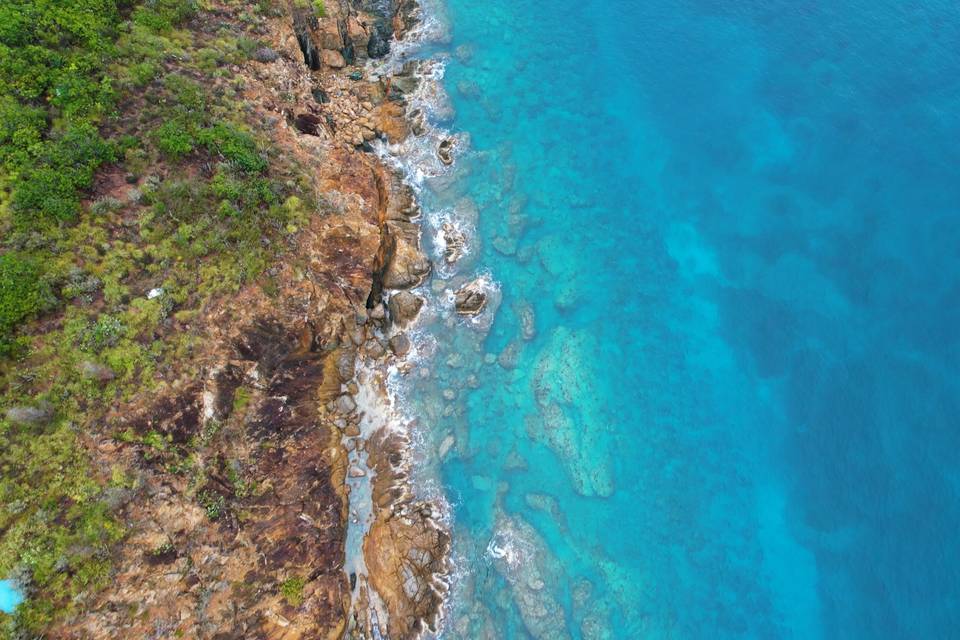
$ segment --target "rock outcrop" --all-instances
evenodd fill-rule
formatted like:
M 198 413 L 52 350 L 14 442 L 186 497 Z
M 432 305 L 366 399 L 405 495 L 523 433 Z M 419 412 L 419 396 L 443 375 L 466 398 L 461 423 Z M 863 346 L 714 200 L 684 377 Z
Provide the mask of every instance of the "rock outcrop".
M 487 303 L 487 294 L 480 280 L 474 280 L 462 286 L 455 294 L 454 301 L 456 312 L 463 316 L 475 316 L 482 312 Z
M 423 299 L 416 295 L 408 291 L 400 291 L 390 296 L 388 306 L 390 313 L 391 320 L 396 324 L 402 326 L 414 320 L 418 314 L 424 303 Z

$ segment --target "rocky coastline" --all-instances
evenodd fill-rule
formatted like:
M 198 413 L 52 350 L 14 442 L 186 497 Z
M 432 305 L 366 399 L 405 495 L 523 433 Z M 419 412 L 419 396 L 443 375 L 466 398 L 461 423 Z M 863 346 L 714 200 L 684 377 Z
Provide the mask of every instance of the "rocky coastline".
M 417 85 L 416 65 L 404 65 L 398 74 L 369 77 L 364 64 L 387 54 L 391 44 L 415 27 L 419 9 L 412 1 L 328 0 L 324 3 L 290 2 L 260 26 L 260 40 L 270 44 L 232 72 L 244 82 L 243 97 L 278 146 L 312 174 L 308 177 L 324 200 L 325 213 L 310 216 L 283 257 L 268 272 L 270 287 L 255 283 L 205 309 L 192 328 L 202 336 L 190 358 L 202 375 L 187 373 L 164 381 L 160 388 L 115 406 L 108 419 L 115 429 L 137 435 L 129 443 L 92 435 L 86 444 L 99 471 L 122 468 L 135 478 L 117 502 L 128 533 L 115 549 L 111 584 L 88 598 L 81 612 L 48 632 L 51 638 L 158 638 L 163 637 L 296 639 L 301 638 L 418 638 L 439 625 L 449 566 L 450 539 L 436 504 L 417 496 L 409 482 L 409 428 L 393 409 L 385 383 L 390 370 L 403 370 L 410 345 L 404 329 L 414 322 L 425 301 L 414 292 L 433 268 L 420 246 L 419 208 L 411 188 L 371 150 L 375 139 L 399 144 L 421 126 L 409 118 L 406 97 Z M 200 479 L 170 472 L 168 461 L 142 443 L 152 433 L 172 442 L 195 442 L 197 455 L 218 471 Z M 473 294 L 463 313 L 481 313 L 485 301 Z M 237 17 L 227 4 L 210 9 L 223 21 Z M 363 534 L 359 547 L 350 546 L 351 527 Z M 444 164 L 452 160 L 450 144 L 439 150 Z

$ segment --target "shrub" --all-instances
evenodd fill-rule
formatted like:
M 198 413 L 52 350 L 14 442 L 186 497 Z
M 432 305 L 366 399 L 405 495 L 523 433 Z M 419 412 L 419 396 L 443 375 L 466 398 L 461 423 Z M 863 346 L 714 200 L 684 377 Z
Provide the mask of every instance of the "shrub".
M 251 173 L 261 173 L 267 168 L 267 162 L 261 155 L 252 136 L 231 124 L 219 123 L 202 131 L 199 137 L 201 141 L 211 153 L 217 153 L 241 171 Z
M 164 153 L 172 157 L 177 158 L 187 154 L 193 151 L 195 147 L 194 138 L 188 127 L 181 120 L 171 120 L 164 123 L 155 131 L 154 136 L 157 147 Z
M 12 336 L 19 325 L 25 320 L 43 310 L 50 302 L 51 297 L 49 289 L 41 278 L 41 268 L 34 259 L 15 252 L 11 252 L 0 256 L 0 355 L 8 354 L 12 346 Z

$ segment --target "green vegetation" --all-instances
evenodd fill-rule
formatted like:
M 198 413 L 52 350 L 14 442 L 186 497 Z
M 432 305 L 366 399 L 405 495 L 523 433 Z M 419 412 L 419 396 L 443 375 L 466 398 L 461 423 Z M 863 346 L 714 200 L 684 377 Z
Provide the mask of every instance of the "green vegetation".
M 225 66 L 243 62 L 260 45 L 253 34 L 221 24 L 190 30 L 191 22 L 206 19 L 192 0 L 6 0 L 0 3 L 0 568 L 0 577 L 16 577 L 28 597 L 12 617 L 0 613 L 0 638 L 41 637 L 52 622 L 81 608 L 110 577 L 110 549 L 125 533 L 116 511 L 135 496 L 137 474 L 93 468 L 86 453 L 85 440 L 113 437 L 124 446 L 136 446 L 143 459 L 170 472 L 197 475 L 195 489 L 205 483 L 190 442 L 174 444 L 161 432 L 117 432 L 106 418 L 108 409 L 152 390 L 163 373 L 187 360 L 198 339 L 190 324 L 215 297 L 229 295 L 260 276 L 316 207 L 311 191 L 245 117 L 249 111 L 238 95 L 242 85 Z M 226 514 L 225 496 L 199 489 L 195 497 L 214 521 Z M 249 495 L 255 488 L 242 478 L 239 468 L 227 470 L 235 495 Z M 4 417 L 10 408 L 33 408 L 43 419 L 24 421 Z M 249 399 L 249 391 L 239 390 L 234 403 L 241 408 Z M 274 9 L 263 1 L 256 8 L 263 14 Z
M 24 320 L 35 315 L 49 305 L 51 297 L 48 288 L 40 278 L 41 269 L 37 262 L 28 255 L 24 255 L 17 252 L 10 252 L 0 256 L 0 357 L 9 354 L 13 346 L 10 338 L 14 328 Z
M 298 576 L 292 576 L 280 584 L 280 593 L 291 606 L 299 606 L 303 601 L 303 590 L 306 584 L 305 578 Z

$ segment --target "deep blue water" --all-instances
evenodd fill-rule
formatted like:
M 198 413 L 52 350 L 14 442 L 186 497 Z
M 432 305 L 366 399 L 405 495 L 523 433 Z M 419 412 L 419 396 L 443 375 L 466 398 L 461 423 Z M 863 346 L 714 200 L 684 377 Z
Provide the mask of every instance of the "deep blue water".
M 947 1 L 681 0 L 445 0 L 452 38 L 444 82 L 457 113 L 444 126 L 470 134 L 470 149 L 459 161 L 457 182 L 424 195 L 426 206 L 450 206 L 465 195 L 479 206 L 480 255 L 463 275 L 486 268 L 502 286 L 503 300 L 490 333 L 481 339 L 470 327 L 436 325 L 443 344 L 434 387 L 456 389 L 459 408 L 425 410 L 437 442 L 453 433 L 457 442 L 440 470 L 454 509 L 460 581 L 455 585 L 448 637 L 701 638 L 946 638 L 960 635 L 960 179 L 960 5 Z M 524 300 L 536 311 L 536 338 L 523 341 L 517 310 Z M 524 563 L 508 570 L 495 556 L 512 543 L 525 550 Z M 511 344 L 518 349 L 515 367 L 489 362 Z M 471 352 L 469 364 L 442 365 L 448 352 Z

